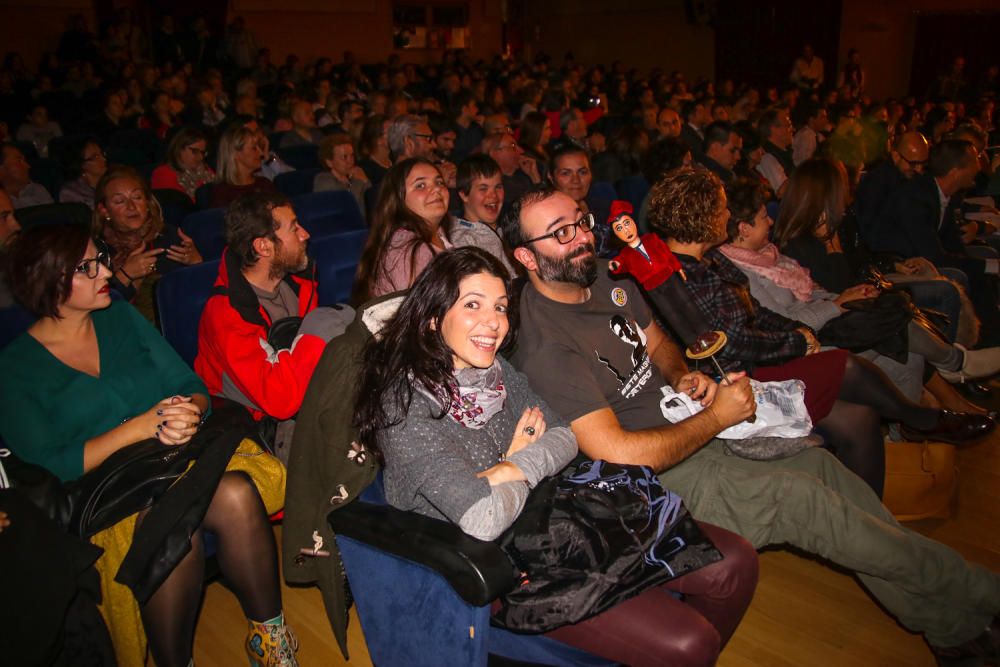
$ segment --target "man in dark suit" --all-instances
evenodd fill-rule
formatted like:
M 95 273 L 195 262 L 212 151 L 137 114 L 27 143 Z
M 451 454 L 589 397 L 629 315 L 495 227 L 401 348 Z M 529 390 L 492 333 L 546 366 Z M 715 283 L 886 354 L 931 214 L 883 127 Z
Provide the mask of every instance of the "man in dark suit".
M 867 243 L 872 243 L 873 232 L 877 226 L 893 193 L 900 188 L 910 179 L 923 173 L 928 161 L 929 151 L 929 143 L 923 135 L 915 131 L 902 133 L 892 144 L 889 159 L 882 161 L 863 176 L 857 188 L 855 199 L 855 210 L 861 234 Z
M 685 103 L 682 109 L 685 123 L 681 129 L 680 138 L 691 148 L 692 156 L 696 159 L 703 155 L 704 138 L 704 129 L 711 121 L 710 111 L 703 101 L 693 100 Z
M 970 296 L 982 325 L 982 344 L 997 345 L 1000 341 L 1000 319 L 998 315 L 996 278 L 998 271 L 998 260 L 972 257 L 966 251 L 965 244 L 975 236 L 976 224 L 966 225 L 961 217 L 961 197 L 957 195 L 971 187 L 979 168 L 977 151 L 968 141 L 946 140 L 933 147 L 930 152 L 927 173 L 913 178 L 891 196 L 883 216 L 873 231 L 872 244 L 874 250 L 894 253 L 907 257 L 924 257 L 938 266 L 960 270 L 967 276 Z

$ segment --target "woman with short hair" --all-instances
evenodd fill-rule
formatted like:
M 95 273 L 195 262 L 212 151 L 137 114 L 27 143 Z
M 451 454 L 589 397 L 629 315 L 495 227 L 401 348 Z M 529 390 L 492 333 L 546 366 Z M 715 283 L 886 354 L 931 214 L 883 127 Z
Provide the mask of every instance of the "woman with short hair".
M 96 187 L 108 168 L 107 158 L 103 148 L 96 137 L 89 137 L 78 142 L 72 147 L 69 157 L 69 171 L 74 180 L 63 185 L 59 193 L 59 202 L 64 203 L 85 203 L 92 211 L 95 205 Z
M 152 171 L 151 184 L 153 189 L 170 189 L 183 192 L 194 202 L 197 189 L 203 185 L 212 182 L 215 178 L 215 173 L 207 163 L 208 138 L 204 131 L 196 127 L 188 126 L 180 129 L 173 137 L 167 147 L 166 162 Z
M 319 145 L 319 160 L 328 170 L 316 175 L 313 184 L 313 192 L 330 191 L 349 191 L 355 199 L 363 217 L 365 217 L 365 193 L 371 185 L 366 174 L 356 163 L 354 146 L 349 136 L 345 134 L 333 134 L 323 138 Z
M 92 471 L 118 450 L 151 439 L 168 448 L 187 444 L 201 428 L 210 406 L 205 385 L 131 305 L 110 299 L 111 255 L 100 248 L 84 225 L 60 224 L 27 229 L 9 249 L 8 270 L 11 288 L 18 301 L 40 319 L 0 352 L 0 436 L 17 456 L 49 469 L 62 480 L 74 480 Z M 135 599 L 127 588 L 111 585 L 118 569 L 115 558 L 98 560 L 97 566 L 103 578 L 104 602 L 120 664 L 139 664 L 144 658 L 141 635 L 144 628 L 157 667 L 185 667 L 191 662 L 195 624 L 204 581 L 203 530 L 216 535 L 217 561 L 251 623 L 245 646 L 253 666 L 292 667 L 297 664 L 282 612 L 276 547 L 268 516 L 283 505 L 284 475 L 225 471 L 213 492 L 203 520 L 191 536 L 191 547 L 141 607 L 141 624 L 135 625 Z M 94 536 L 94 543 L 116 553 L 133 541 L 136 514 Z

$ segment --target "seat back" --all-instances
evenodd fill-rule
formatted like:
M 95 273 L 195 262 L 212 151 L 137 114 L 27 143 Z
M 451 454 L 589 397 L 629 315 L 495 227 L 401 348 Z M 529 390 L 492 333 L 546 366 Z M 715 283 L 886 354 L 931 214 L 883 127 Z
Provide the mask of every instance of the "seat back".
M 272 148 L 284 162 L 296 169 L 310 169 L 319 167 L 318 146 L 310 144 L 273 149 L 276 144 L 272 144 Z
M 283 173 L 276 176 L 274 180 L 275 187 L 289 198 L 313 192 L 313 183 L 317 174 L 321 173 L 323 169 L 318 167 L 310 169 L 304 169 Z
M 347 230 L 366 229 L 366 223 L 352 194 L 347 191 L 326 191 L 299 195 L 291 200 L 300 224 L 313 236 L 320 237 Z
M 180 227 L 185 217 L 195 211 L 195 206 L 191 199 L 184 193 L 178 190 L 170 189 L 155 189 L 151 192 L 158 202 L 163 212 L 164 222 L 175 227 Z
M 117 130 L 109 136 L 106 149 L 109 164 L 123 164 L 138 168 L 148 164 L 156 163 L 160 157 L 162 142 L 153 130 L 126 128 Z
M 19 305 L 16 304 L 11 306 L 0 309 L 0 350 L 8 344 L 31 326 L 37 318 L 31 313 Z
M 193 241 L 199 252 L 205 260 L 212 260 L 220 258 L 225 245 L 224 228 L 225 209 L 221 207 L 197 211 L 184 217 L 180 227 Z
M 595 199 L 601 199 L 611 201 L 618 199 L 618 195 L 613 184 L 608 182 L 596 181 L 591 184 L 589 192 L 589 196 Z M 600 220 L 599 222 L 604 222 L 604 220 Z
M 155 300 L 157 318 L 160 330 L 166 340 L 178 353 L 185 362 L 192 366 L 198 350 L 198 328 L 202 311 L 211 295 L 219 269 L 220 261 L 214 260 L 178 269 L 165 274 L 156 285 Z
M 90 226 L 92 222 L 92 212 L 86 204 L 76 202 L 72 203 L 56 203 L 27 207 L 17 210 L 17 218 L 22 228 L 27 229 L 38 226 L 53 224 L 71 223 Z
M 320 307 L 349 302 L 357 266 L 368 235 L 367 229 L 353 229 L 311 239 L 308 246 L 310 255 L 316 262 L 318 278 L 318 297 Z
M 378 664 L 435 665 L 443 664 L 486 665 L 490 655 L 501 656 L 515 661 L 551 665 L 608 666 L 609 662 L 547 637 L 515 633 L 490 625 L 490 606 L 471 604 L 452 587 L 457 582 L 454 571 L 449 579 L 433 568 L 400 555 L 419 545 L 421 557 L 438 567 L 449 568 L 444 550 L 453 549 L 459 560 L 450 567 L 475 570 L 488 581 L 498 574 L 485 566 L 484 554 L 468 542 L 490 546 L 463 536 L 437 535 L 435 520 L 393 510 L 387 515 L 360 513 L 356 505 L 385 505 L 381 474 L 362 492 L 356 504 L 331 513 L 331 523 L 344 525 L 336 538 L 373 663 Z M 371 544 L 387 538 L 404 544 L 395 553 L 396 544 L 390 542 L 385 550 Z M 472 590 L 490 586 L 477 578 Z M 359 536 L 371 535 L 371 542 Z M 450 525 L 443 530 L 458 530 Z
M 629 201 L 633 208 L 634 213 L 637 217 L 642 203 L 649 191 L 650 186 L 645 176 L 641 174 L 636 174 L 625 178 L 618 182 L 616 187 L 621 199 Z
M 31 180 L 43 186 L 50 194 L 54 200 L 58 200 L 59 192 L 64 182 L 64 170 L 62 164 L 52 159 L 36 157 L 29 159 Z
M 202 210 L 210 208 L 211 197 L 214 186 L 214 183 L 206 183 L 197 188 L 195 195 L 195 203 L 197 208 Z

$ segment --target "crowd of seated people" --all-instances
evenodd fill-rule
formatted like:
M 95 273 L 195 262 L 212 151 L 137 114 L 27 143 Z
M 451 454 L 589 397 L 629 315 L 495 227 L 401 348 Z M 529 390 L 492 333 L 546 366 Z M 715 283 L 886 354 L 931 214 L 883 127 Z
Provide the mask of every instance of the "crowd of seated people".
M 297 414 L 320 356 L 344 325 L 343 316 L 317 306 L 317 271 L 305 252 L 311 240 L 285 191 L 292 171 L 304 177 L 294 193 L 345 190 L 369 227 L 353 283 L 353 306 L 400 291 L 434 292 L 439 301 L 404 301 L 392 336 L 367 351 L 366 379 L 374 389 L 356 408 L 364 443 L 385 459 L 389 503 L 456 523 L 469 534 L 493 537 L 513 522 L 524 494 L 508 486 L 556 474 L 572 453 L 652 466 L 733 554 L 785 541 L 856 572 L 867 588 L 906 628 L 923 633 L 939 660 L 998 657 L 999 577 L 898 525 L 880 501 L 885 477 L 884 433 L 964 445 L 993 431 L 993 417 L 955 392 L 980 399 L 989 389 L 976 383 L 1000 373 L 998 194 L 996 82 L 975 88 L 957 77 L 928 99 L 871 100 L 856 51 L 836 88 L 823 83 L 823 63 L 807 48 L 786 85 L 760 90 L 734 81 L 687 81 L 681 73 L 538 59 L 528 64 L 501 58 L 475 62 L 459 51 L 429 65 L 298 59 L 277 68 L 239 19 L 216 44 L 201 25 L 173 38 L 170 27 L 157 34 L 151 58 L 126 17 L 97 38 L 76 23 L 34 74 L 12 56 L 0 68 L 0 292 L 0 308 L 15 298 L 40 319 L 0 354 L 4 383 L 16 382 L 21 403 L 5 406 L 0 435 L 17 454 L 71 479 L 86 473 L 113 451 L 152 436 L 169 445 L 185 441 L 201 427 L 210 397 L 234 400 L 250 412 L 268 449 L 286 462 Z M 711 664 L 743 616 L 755 579 L 743 553 L 742 589 L 702 605 L 713 589 L 688 588 L 686 602 L 640 596 L 633 608 L 613 610 L 554 637 L 615 661 L 655 663 L 659 650 L 679 664 Z M 646 309 L 640 287 L 626 280 L 612 284 L 605 261 L 620 252 L 610 225 L 614 199 L 631 201 L 639 231 L 661 235 L 679 261 L 691 303 L 731 341 L 719 359 L 724 376 L 689 371 L 671 339 L 668 318 Z M 273 537 L 237 558 L 226 534 L 229 514 L 248 502 L 255 518 L 239 529 L 269 533 L 266 515 L 279 507 L 256 480 L 227 472 L 210 507 L 203 527 L 220 535 L 221 560 L 258 638 L 256 665 L 295 665 L 277 593 Z M 497 412 L 506 436 L 473 454 L 473 467 L 450 472 L 400 437 L 427 419 L 387 420 L 403 393 L 409 410 L 433 402 L 435 385 L 470 379 L 469 366 L 507 375 L 512 405 Z M 201 320 L 194 376 L 127 303 L 109 303 L 111 290 L 152 320 L 153 286 L 161 275 L 211 259 L 166 211 L 172 193 L 186 212 L 218 208 L 227 246 Z M 758 380 L 803 379 L 809 413 L 826 445 L 776 462 L 727 460 L 713 436 L 754 412 L 746 373 Z M 943 315 L 931 333 L 911 322 L 902 358 L 870 350 L 820 350 L 821 330 L 857 301 L 877 297 L 873 266 L 920 307 Z M 88 400 L 76 401 L 82 427 L 35 438 L 61 425 L 41 414 L 47 367 L 79 384 L 114 382 L 104 338 L 119 328 L 153 360 L 129 373 L 171 372 L 94 418 Z M 200 589 L 200 546 L 167 582 L 194 597 L 146 604 L 140 611 L 157 664 L 188 664 L 194 626 L 170 627 L 161 619 L 195 603 Z M 55 200 L 93 210 L 87 233 L 19 227 Z M 483 355 L 448 324 L 473 328 L 461 306 L 471 289 L 489 310 L 496 346 Z M 707 409 L 675 425 L 641 413 L 657 402 L 661 384 L 689 392 Z M 429 377 L 393 350 L 439 328 L 433 352 L 446 361 L 448 375 Z M 612 627 L 651 636 L 665 620 L 695 648 L 685 652 L 670 642 L 593 641 Z M 521 344 L 511 362 L 498 356 L 510 306 L 520 308 Z M 616 291 L 628 305 L 621 337 L 609 330 L 607 294 Z M 653 372 L 627 400 L 616 383 L 641 369 Z M 518 409 L 536 406 L 533 437 L 521 443 Z M 448 425 L 433 421 L 442 462 L 450 462 Z M 425 485 L 455 485 L 455 498 L 440 502 Z M 532 449 L 550 449 L 546 467 L 530 464 Z M 291 320 L 292 335 L 278 341 L 271 331 Z M 508 503 L 487 521 L 482 502 Z M 802 500 L 795 508 L 779 496 L 779 486 Z M 964 411 L 943 411 L 937 399 L 966 406 Z M 47 275 L 23 268 L 45 258 Z M 403 362 L 375 368 L 379 354 Z M 850 507 L 836 520 L 830 507 Z

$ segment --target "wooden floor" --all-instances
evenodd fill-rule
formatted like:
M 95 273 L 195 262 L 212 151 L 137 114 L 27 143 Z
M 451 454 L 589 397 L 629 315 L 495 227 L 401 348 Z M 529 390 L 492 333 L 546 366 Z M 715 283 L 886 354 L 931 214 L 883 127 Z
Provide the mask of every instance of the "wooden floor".
M 902 629 L 872 601 L 854 579 L 817 562 L 779 549 L 762 553 L 760 583 L 748 613 L 718 663 L 724 667 L 806 667 L 931 666 L 935 663 L 921 638 Z M 908 525 L 953 547 L 968 558 L 1000 572 L 1000 505 L 997 501 L 1000 484 L 1000 432 L 987 441 L 958 451 L 960 486 L 955 515 L 953 519 L 916 522 Z M 349 663 L 343 660 L 328 626 L 318 590 L 283 588 L 286 616 L 300 639 L 299 661 L 303 667 L 371 664 L 357 618 L 352 611 Z M 195 658 L 198 667 L 219 667 L 246 664 L 241 644 L 246 625 L 234 596 L 217 583 L 208 589 L 196 639 Z

